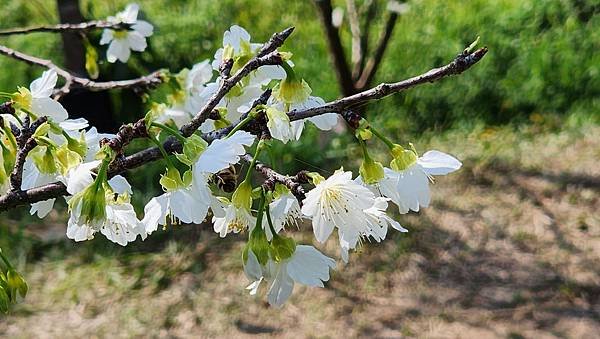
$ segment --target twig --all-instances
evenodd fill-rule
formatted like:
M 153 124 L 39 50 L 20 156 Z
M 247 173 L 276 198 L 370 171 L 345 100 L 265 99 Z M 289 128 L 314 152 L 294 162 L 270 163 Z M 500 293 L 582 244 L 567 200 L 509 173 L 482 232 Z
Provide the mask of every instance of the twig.
M 265 177 L 265 186 L 272 186 L 276 183 L 280 183 L 288 187 L 294 196 L 298 199 L 300 203 L 305 199 L 305 193 L 302 184 L 308 183 L 308 178 L 306 175 L 306 171 L 301 171 L 293 176 L 284 175 L 277 172 L 268 166 L 257 161 L 255 164 L 255 170 Z M 252 163 L 252 156 L 248 154 L 242 157 L 245 162 Z M 274 187 L 268 187 L 270 190 L 274 189 Z
M 21 34 L 26 34 L 38 32 L 61 32 L 84 31 L 108 28 L 116 30 L 125 30 L 130 29 L 131 24 L 121 23 L 112 23 L 105 21 L 91 21 L 75 24 L 67 24 L 45 25 L 21 28 L 17 28 L 2 30 L 0 30 L 0 36 L 5 36 Z
M 356 82 L 355 87 L 359 90 L 363 90 L 368 87 L 378 69 L 384 54 L 386 50 L 398 17 L 398 14 L 394 12 L 390 12 L 383 31 L 373 55 L 367 62 L 359 78 Z
M 447 76 L 459 74 L 468 69 L 484 57 L 488 50 L 485 46 L 469 54 L 460 53 L 451 63 L 441 67 L 432 69 L 426 73 L 395 83 L 383 83 L 371 89 L 312 108 L 294 110 L 288 113 L 291 121 L 298 120 L 330 112 L 335 112 L 340 113 L 345 109 L 363 104 L 373 100 L 380 99 L 389 95 L 395 93 L 414 87 L 418 85 L 439 80 Z
M 16 155 L 15 164 L 10 176 L 10 192 L 15 192 L 21 190 L 23 170 L 26 158 L 30 151 L 37 146 L 37 143 L 32 136 L 36 129 L 42 124 L 47 121 L 47 117 L 44 116 L 39 118 L 31 124 L 24 124 L 19 131 L 18 140 L 18 144 L 19 148 Z
M 336 74 L 341 91 L 344 96 L 353 95 L 355 91 L 350 69 L 348 65 L 340 38 L 338 30 L 333 24 L 332 19 L 332 6 L 330 0 L 314 0 L 319 12 L 322 24 L 328 41 L 328 45 L 333 61 Z
M 76 76 L 54 64 L 52 61 L 31 56 L 4 46 L 0 44 L 0 54 L 2 54 L 20 61 L 54 70 L 57 74 L 65 79 L 65 85 L 54 93 L 56 99 L 67 93 L 72 89 L 77 88 L 86 88 L 92 91 L 102 91 L 111 89 L 128 88 L 151 88 L 158 85 L 164 81 L 164 71 L 160 70 L 152 73 L 146 76 L 128 80 L 100 82 L 95 81 L 85 78 Z

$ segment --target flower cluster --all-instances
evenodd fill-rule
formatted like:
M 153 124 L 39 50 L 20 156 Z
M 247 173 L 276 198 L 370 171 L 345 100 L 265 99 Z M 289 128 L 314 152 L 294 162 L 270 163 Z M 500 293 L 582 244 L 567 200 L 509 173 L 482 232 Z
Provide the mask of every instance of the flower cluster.
M 335 265 L 335 260 L 324 255 L 313 246 L 297 244 L 286 232 L 310 222 L 316 241 L 324 244 L 337 229 L 341 258 L 348 263 L 349 253 L 365 241 L 384 241 L 389 227 L 401 232 L 408 232 L 386 212 L 390 203 L 396 206 L 400 214 L 417 211 L 430 204 L 430 185 L 435 175 L 444 175 L 461 168 L 461 163 L 450 155 L 437 151 L 429 151 L 420 156 L 411 144 L 406 148 L 389 140 L 363 119 L 355 133 L 364 155 L 358 176 L 341 168 L 327 178 L 315 173 L 307 173 L 312 188 L 300 200 L 293 187 L 279 182 L 253 186 L 253 174 L 257 160 L 271 137 L 285 144 L 300 139 L 307 120 L 321 130 L 330 130 L 338 124 L 338 112 L 332 112 L 292 121 L 289 114 L 292 110 L 322 106 L 326 102 L 315 95 L 292 62 L 290 53 L 280 52 L 281 62 L 277 65 L 266 65 L 252 70 L 223 97 L 194 134 L 186 135 L 180 132 L 215 96 L 228 76 L 239 71 L 258 54 L 263 45 L 251 42 L 250 33 L 238 26 L 233 26 L 224 34 L 222 48 L 217 50 L 213 60 L 205 60 L 172 76 L 169 94 L 165 102 L 152 103 L 143 121 L 145 129 L 143 135 L 159 149 L 166 165 L 159 180 L 163 193 L 149 200 L 140 214 L 130 202 L 134 190 L 125 178 L 110 171 L 119 152 L 100 139 L 112 139 L 114 135 L 100 134 L 83 119 L 70 119 L 62 105 L 51 98 L 57 82 L 56 71 L 46 71 L 27 88 L 19 87 L 17 92 L 5 95 L 14 109 L 11 114 L 3 114 L 1 123 L 0 186 L 3 195 L 11 189 L 9 175 L 13 170 L 19 149 L 15 133 L 40 117 L 48 117 L 31 135 L 35 145 L 28 154 L 23 167 L 23 180 L 20 189 L 25 190 L 58 181 L 66 185 L 68 210 L 67 237 L 77 242 L 92 239 L 99 233 L 111 241 L 123 246 L 173 225 L 211 221 L 220 238 L 233 233 L 248 233 L 248 241 L 243 253 L 244 272 L 252 282 L 248 288 L 251 294 L 257 294 L 265 284 L 267 299 L 271 305 L 280 306 L 290 297 L 295 284 L 323 287 Z M 108 62 L 127 61 L 131 50 L 142 51 L 146 48 L 145 38 L 152 34 L 152 25 L 137 19 L 138 5 L 129 5 L 124 11 L 107 20 L 112 23 L 127 24 L 122 30 L 105 29 L 100 44 L 109 44 L 107 54 Z M 240 163 L 243 157 L 250 162 L 241 182 L 228 191 L 216 184 L 222 174 Z M 374 136 L 386 144 L 391 159 L 387 168 L 368 154 L 367 142 Z M 44 218 L 53 208 L 54 198 L 31 204 L 31 213 Z M 171 155 L 162 145 L 167 136 L 177 141 L 182 148 Z M 223 138 L 206 138 L 206 133 L 224 129 L 229 132 Z M 264 124 L 258 132 L 244 130 L 252 120 Z M 263 93 L 272 93 L 264 102 L 256 103 Z M 230 65 L 227 74 L 223 71 L 223 65 Z M 246 153 L 253 152 L 251 159 Z

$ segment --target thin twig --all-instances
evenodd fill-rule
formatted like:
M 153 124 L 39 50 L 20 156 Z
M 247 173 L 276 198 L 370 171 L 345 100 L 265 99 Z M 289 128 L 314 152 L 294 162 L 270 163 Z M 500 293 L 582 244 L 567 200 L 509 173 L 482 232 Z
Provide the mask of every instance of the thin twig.
M 447 76 L 459 74 L 468 69 L 484 57 L 488 50 L 485 46 L 469 54 L 459 54 L 453 61 L 446 65 L 441 67 L 432 69 L 426 73 L 395 83 L 383 83 L 371 89 L 315 107 L 306 109 L 294 110 L 288 113 L 291 121 L 302 119 L 330 112 L 335 112 L 340 113 L 345 109 L 361 105 L 373 100 L 380 99 L 394 93 L 400 92 L 418 85 L 439 80 Z
M 54 70 L 57 74 L 65 79 L 65 85 L 54 93 L 55 98 L 60 97 L 75 88 L 85 88 L 94 91 L 102 91 L 111 89 L 130 88 L 151 88 L 158 85 L 164 81 L 164 71 L 160 70 L 152 73 L 148 75 L 133 79 L 117 81 L 98 82 L 85 78 L 76 76 L 56 65 L 50 60 L 34 57 L 7 47 L 0 44 L 0 53 L 7 56 L 20 61 Z
M 108 28 L 116 30 L 125 30 L 130 29 L 131 24 L 121 23 L 113 23 L 106 21 L 91 21 L 87 22 L 72 24 L 67 23 L 52 25 L 44 25 L 21 28 L 15 28 L 0 30 L 0 36 L 5 36 L 23 34 L 28 34 L 38 32 L 62 32 L 83 31 L 87 31 L 95 29 L 103 29 Z

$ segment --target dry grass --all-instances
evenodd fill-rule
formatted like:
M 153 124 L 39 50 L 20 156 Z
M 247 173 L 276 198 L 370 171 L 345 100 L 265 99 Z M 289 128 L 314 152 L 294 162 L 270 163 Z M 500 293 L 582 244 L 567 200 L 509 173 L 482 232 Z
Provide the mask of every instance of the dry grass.
M 430 140 L 433 146 L 456 154 L 465 161 L 465 168 L 458 174 L 441 179 L 436 183 L 433 206 L 418 215 L 406 215 L 398 218 L 411 232 L 407 235 L 392 233 L 386 243 L 364 245 L 361 254 L 352 255 L 350 265 L 340 266 L 325 289 L 297 288 L 289 303 L 282 309 L 269 308 L 262 299 L 248 296 L 243 288 L 247 282 L 241 271 L 240 254 L 242 243 L 234 236 L 222 241 L 203 226 L 168 232 L 163 236 L 178 239 L 145 244 L 126 250 L 98 246 L 99 242 L 75 246 L 64 241 L 38 249 L 35 261 L 28 263 L 27 277 L 31 286 L 31 294 L 12 314 L 0 321 L 0 334 L 13 337 L 248 337 L 253 335 L 285 337 L 466 337 L 535 338 L 558 337 L 591 338 L 600 334 L 600 137 L 600 126 L 588 126 L 576 131 L 538 132 L 533 128 L 520 131 L 504 129 L 449 133 Z M 322 248 L 327 254 L 338 256 L 333 241 Z M 310 242 L 310 232 L 297 233 L 298 239 Z

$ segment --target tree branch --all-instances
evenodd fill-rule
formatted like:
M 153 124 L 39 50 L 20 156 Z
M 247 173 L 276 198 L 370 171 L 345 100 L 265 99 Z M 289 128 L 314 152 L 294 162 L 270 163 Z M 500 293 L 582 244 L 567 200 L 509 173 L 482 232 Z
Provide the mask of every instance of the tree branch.
M 355 87 L 359 90 L 363 90 L 369 86 L 374 76 L 378 69 L 384 54 L 386 50 L 398 17 L 398 14 L 394 12 L 390 12 L 383 31 L 373 55 L 367 62 L 359 78 L 356 82 Z
M 47 121 L 47 117 L 44 116 L 39 118 L 31 124 L 29 124 L 29 120 L 25 121 L 24 124 L 19 131 L 19 134 L 17 139 L 19 148 L 16 155 L 15 164 L 10 176 L 10 192 L 21 191 L 23 169 L 26 159 L 26 158 L 30 151 L 37 146 L 37 142 L 32 136 L 39 126 Z
M 291 121 L 302 119 L 330 112 L 335 112 L 340 113 L 344 110 L 351 107 L 355 107 L 373 100 L 380 99 L 389 95 L 395 93 L 414 87 L 418 85 L 439 80 L 447 76 L 459 74 L 468 69 L 484 57 L 488 50 L 486 46 L 471 53 L 461 53 L 450 63 L 441 67 L 432 69 L 426 73 L 395 83 L 383 83 L 371 89 L 315 107 L 306 109 L 294 110 L 288 113 Z
M 164 81 L 164 71 L 160 70 L 152 73 L 148 75 L 133 79 L 117 81 L 98 82 L 85 78 L 76 76 L 54 64 L 51 60 L 41 59 L 12 49 L 0 44 L 0 53 L 17 60 L 25 62 L 29 64 L 43 67 L 54 70 L 57 74 L 65 79 L 65 85 L 60 89 L 55 92 L 54 97 L 58 98 L 67 93 L 72 89 L 77 88 L 85 88 L 94 91 L 102 91 L 111 89 L 128 88 L 143 88 L 141 89 L 151 88 L 160 84 Z
M 322 25 L 325 31 L 326 37 L 328 41 L 328 45 L 333 61 L 341 92 L 345 96 L 351 95 L 355 93 L 355 90 L 350 69 L 347 63 L 343 47 L 340 39 L 338 29 L 332 24 L 332 6 L 330 0 L 314 0 L 315 3 L 319 11 Z
M 64 23 L 66 24 L 47 25 L 35 26 L 23 28 L 19 28 L 0 30 L 0 36 L 5 36 L 23 34 L 28 34 L 38 32 L 62 32 L 85 31 L 108 28 L 116 30 L 126 30 L 130 29 L 131 24 L 121 23 L 112 23 L 105 21 L 91 21 L 82 23 L 72 24 Z

